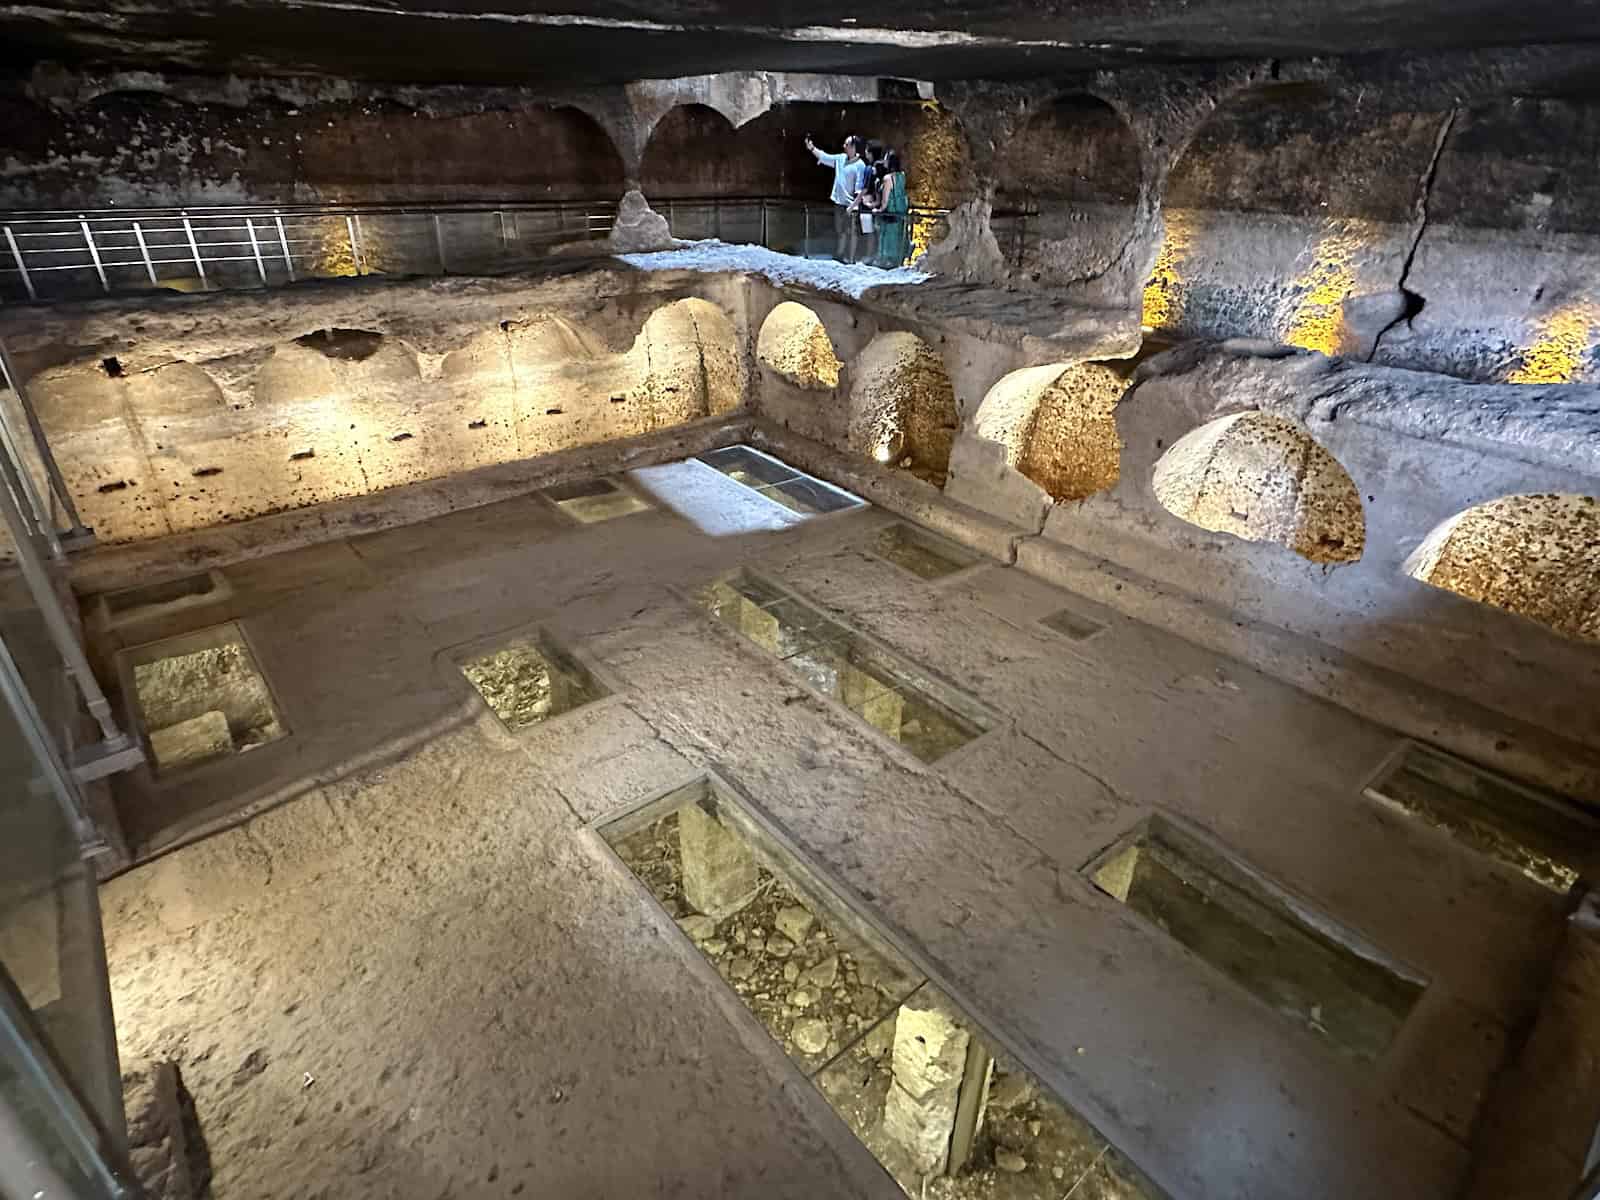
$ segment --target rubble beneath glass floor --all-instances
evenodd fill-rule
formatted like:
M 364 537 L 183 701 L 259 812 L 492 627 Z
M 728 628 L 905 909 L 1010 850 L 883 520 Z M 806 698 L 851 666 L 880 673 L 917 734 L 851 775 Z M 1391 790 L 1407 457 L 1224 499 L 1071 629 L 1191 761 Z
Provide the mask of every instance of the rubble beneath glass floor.
M 708 781 L 692 785 L 616 822 L 607 832 L 614 849 L 751 1012 L 908 1196 L 958 1200 L 1052 1200 L 1064 1194 L 1095 1200 L 1139 1200 L 1160 1195 L 1118 1151 L 1014 1062 L 999 1053 L 967 1014 L 713 783 Z

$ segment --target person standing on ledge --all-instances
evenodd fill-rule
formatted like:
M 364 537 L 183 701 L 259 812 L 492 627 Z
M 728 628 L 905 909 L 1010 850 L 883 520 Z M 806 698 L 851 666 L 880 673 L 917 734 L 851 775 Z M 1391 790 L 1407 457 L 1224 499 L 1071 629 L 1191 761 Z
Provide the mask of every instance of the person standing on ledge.
M 876 192 L 873 202 L 879 227 L 877 252 L 873 263 L 888 270 L 902 266 L 909 254 L 909 208 L 906 187 L 906 176 L 897 150 L 891 149 L 885 153 L 879 171 Z
M 808 134 L 804 143 L 820 165 L 833 168 L 835 174 L 831 197 L 835 207 L 836 261 L 855 262 L 859 243 L 858 202 L 867 180 L 867 165 L 862 156 L 865 144 L 859 135 L 851 135 L 845 139 L 843 153 L 829 154 L 819 149 Z

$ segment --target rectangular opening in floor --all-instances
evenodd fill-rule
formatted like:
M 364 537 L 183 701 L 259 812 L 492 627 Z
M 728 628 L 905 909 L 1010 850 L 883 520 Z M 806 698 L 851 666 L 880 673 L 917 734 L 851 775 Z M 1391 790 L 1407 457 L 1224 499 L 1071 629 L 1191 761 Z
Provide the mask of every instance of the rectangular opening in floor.
M 1491 857 L 1557 893 L 1571 890 L 1600 848 L 1600 821 L 1570 801 L 1531 788 L 1424 745 L 1407 742 L 1385 765 L 1366 787 L 1367 796 L 1441 832 L 1478 853 Z
M 791 593 L 747 571 L 717 582 L 696 593 L 698 604 L 795 672 L 814 690 L 831 699 L 925 763 L 935 762 L 984 734 L 994 723 L 973 701 L 928 676 L 903 657 L 858 634 Z
M 697 456 L 700 461 L 771 501 L 793 511 L 809 515 L 818 515 L 862 507 L 866 503 L 858 497 L 799 471 L 778 459 L 745 445 L 736 445 Z
M 158 774 L 243 753 L 284 737 L 287 732 L 266 681 L 239 625 L 233 622 L 128 650 L 118 656 L 124 694 L 130 697 Z
M 108 624 L 116 625 L 130 623 L 152 615 L 158 610 L 167 610 L 223 599 L 229 589 L 221 575 L 213 570 L 171 580 L 107 592 L 101 598 L 103 612 Z
M 952 542 L 905 523 L 897 523 L 881 531 L 871 544 L 872 553 L 924 580 L 931 581 L 952 575 L 982 561 L 981 556 Z
M 1041 619 L 1041 624 L 1073 641 L 1086 641 L 1105 629 L 1106 625 L 1068 609 L 1063 609 Z
M 583 664 L 554 641 L 544 630 L 516 637 L 460 664 L 463 674 L 504 725 L 511 730 L 525 729 L 610 695 L 610 690 Z
M 606 478 L 598 478 L 550 487 L 544 490 L 544 494 L 564 512 L 578 522 L 585 524 L 597 523 L 652 509 L 651 505 L 631 490 L 617 482 Z
M 1343 1055 L 1361 1061 L 1374 1061 L 1384 1053 L 1424 990 L 1426 983 L 1323 915 L 1164 818 L 1153 817 L 1087 865 L 1086 872 L 1098 888 L 1130 908 L 1292 1022 L 1311 1031 Z
M 785 846 L 723 784 L 706 779 L 668 795 L 600 830 L 607 841 L 742 1002 L 908 1195 L 958 1200 L 1005 1196 L 1014 1200 L 1057 1200 L 1061 1197 L 1159 1197 L 1134 1166 L 1077 1114 L 997 1049 L 972 1018 L 943 993 L 871 923 Z

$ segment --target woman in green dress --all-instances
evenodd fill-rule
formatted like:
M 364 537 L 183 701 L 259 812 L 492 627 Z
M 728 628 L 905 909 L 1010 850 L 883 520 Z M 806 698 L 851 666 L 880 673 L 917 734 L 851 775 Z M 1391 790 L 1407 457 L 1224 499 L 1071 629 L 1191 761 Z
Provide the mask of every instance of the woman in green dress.
M 874 206 L 879 227 L 878 251 L 873 264 L 886 269 L 896 268 L 904 264 L 909 252 L 909 209 L 906 187 L 906 177 L 897 151 L 891 149 L 884 156 Z

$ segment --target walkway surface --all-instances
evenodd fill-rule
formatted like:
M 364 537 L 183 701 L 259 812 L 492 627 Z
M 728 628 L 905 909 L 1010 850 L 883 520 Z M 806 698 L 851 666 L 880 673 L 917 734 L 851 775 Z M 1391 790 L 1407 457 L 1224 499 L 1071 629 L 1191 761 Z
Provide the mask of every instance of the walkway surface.
M 1526 1014 L 1561 926 L 1555 898 L 1374 807 L 1360 788 L 1398 743 L 1393 734 L 1181 640 L 989 562 L 929 583 L 867 552 L 888 514 L 869 508 L 778 531 L 714 537 L 661 510 L 580 528 L 532 497 L 228 567 L 232 599 L 184 618 L 190 627 L 241 620 L 292 734 L 205 772 L 203 792 L 282 800 L 247 823 L 159 858 L 102 889 L 117 1019 L 125 1061 L 160 1055 L 179 1061 L 212 1147 L 216 1197 L 892 1197 L 900 1194 L 605 846 L 592 824 L 714 768 L 757 803 L 821 869 L 885 921 L 997 1038 L 1175 1195 L 1210 1197 L 1451 1197 L 1461 1186 L 1472 1120 L 1509 1028 Z M 1156 810 L 1192 826 L 1430 981 L 1420 1005 L 1379 1062 L 1347 1061 L 1096 889 L 1080 871 L 1095 855 Z M 994 711 L 996 728 L 941 764 L 920 764 L 688 602 L 690 589 L 742 564 L 754 564 Z M 590 657 L 619 685 L 613 698 L 518 735 L 505 731 L 452 665 L 457 648 L 534 624 Z M 1107 629 L 1077 643 L 1037 623 L 1068 605 Z M 182 807 L 147 814 L 152 828 L 204 817 L 191 787 Z

